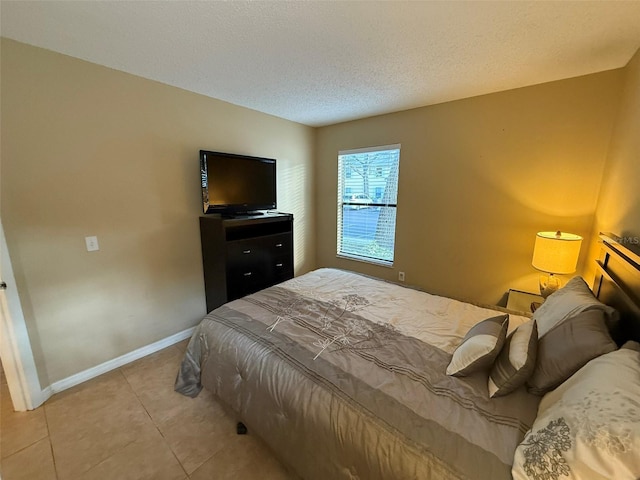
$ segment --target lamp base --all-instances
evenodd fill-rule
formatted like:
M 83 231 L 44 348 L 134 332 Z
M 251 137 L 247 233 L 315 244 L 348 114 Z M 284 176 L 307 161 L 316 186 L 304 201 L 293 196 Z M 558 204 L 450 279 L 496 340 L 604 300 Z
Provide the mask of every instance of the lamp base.
M 550 295 L 556 291 L 560 288 L 560 284 L 559 279 L 552 274 L 546 274 L 540 276 L 539 281 L 540 292 L 542 297 L 546 299 Z

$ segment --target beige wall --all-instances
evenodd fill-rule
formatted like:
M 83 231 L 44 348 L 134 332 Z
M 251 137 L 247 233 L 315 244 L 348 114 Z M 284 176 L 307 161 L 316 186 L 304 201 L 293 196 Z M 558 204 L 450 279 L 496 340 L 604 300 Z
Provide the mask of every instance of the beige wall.
M 394 280 L 404 270 L 408 281 L 434 292 L 495 303 L 509 287 L 536 290 L 538 275 L 530 265 L 535 231 L 560 229 L 586 236 L 588 246 L 594 230 L 607 229 L 622 234 L 639 235 L 638 139 L 632 128 L 640 122 L 640 62 L 638 53 L 628 68 L 314 129 L 79 60 L 2 39 L 2 114 L 1 213 L 41 380 L 44 386 L 195 325 L 205 312 L 197 218 L 200 213 L 197 149 L 204 148 L 278 158 L 279 209 L 295 213 L 296 275 L 321 265 L 347 268 Z M 396 143 L 402 143 L 396 259 L 393 269 L 335 258 L 337 155 L 338 150 Z M 597 200 L 622 86 L 623 101 L 609 153 L 609 170 Z M 84 236 L 98 235 L 101 251 L 86 253 Z M 588 248 L 584 248 L 580 273 L 587 267 Z
M 315 267 L 313 188 L 313 163 L 315 131 L 311 128 L 62 55 L 2 39 L 2 115 L 1 214 L 42 385 L 44 386 L 195 325 L 205 313 L 198 220 L 201 211 L 198 154 L 200 148 L 271 157 L 278 159 L 278 208 L 295 214 L 295 268 L 297 275 Z M 83 237 L 97 234 L 101 250 L 88 254 Z
M 591 258 L 597 258 L 598 251 L 596 234 L 601 231 L 614 233 L 636 242 L 640 239 L 640 49 L 626 67 L 619 113 L 616 120 L 597 209 Z M 589 270 L 592 275 L 594 270 L 591 264 Z
M 623 71 L 616 70 L 607 72 L 442 104 L 320 128 L 318 132 L 316 173 L 318 265 L 350 269 L 390 279 L 397 279 L 398 270 L 406 272 L 406 282 L 437 293 L 492 303 L 498 302 L 509 287 L 536 291 L 538 275 L 531 265 L 535 232 L 542 230 L 562 230 L 590 237 L 605 158 L 618 102 Z M 394 143 L 402 144 L 400 166 L 395 265 L 392 269 L 336 258 L 337 151 L 341 150 Z

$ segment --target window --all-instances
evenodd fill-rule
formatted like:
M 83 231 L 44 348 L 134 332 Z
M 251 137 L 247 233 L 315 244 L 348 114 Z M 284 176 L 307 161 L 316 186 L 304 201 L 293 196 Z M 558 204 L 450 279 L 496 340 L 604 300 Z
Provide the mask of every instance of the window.
M 391 266 L 394 260 L 394 253 L 400 149 L 400 144 L 338 152 L 338 239 L 337 256 L 344 257 Z

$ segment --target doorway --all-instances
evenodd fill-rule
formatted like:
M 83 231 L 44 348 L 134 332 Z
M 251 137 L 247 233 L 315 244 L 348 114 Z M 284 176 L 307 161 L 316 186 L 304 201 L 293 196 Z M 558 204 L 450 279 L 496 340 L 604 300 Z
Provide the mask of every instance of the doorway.
M 12 268 L 3 228 L 0 220 L 0 358 L 13 405 L 15 411 L 24 411 L 34 409 L 44 402 L 43 392 L 38 378 L 28 333 Z

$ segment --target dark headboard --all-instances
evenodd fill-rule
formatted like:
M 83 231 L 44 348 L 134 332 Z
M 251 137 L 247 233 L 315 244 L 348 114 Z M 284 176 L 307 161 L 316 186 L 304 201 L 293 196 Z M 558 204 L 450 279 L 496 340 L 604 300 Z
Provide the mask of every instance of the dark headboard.
M 622 238 L 610 233 L 599 233 L 602 246 L 597 262 L 597 270 L 593 287 L 594 294 L 603 302 L 617 309 L 621 315 L 621 321 L 618 331 L 612 333 L 616 341 L 620 344 L 629 339 L 640 341 L 640 249 L 636 243 L 638 238 Z

